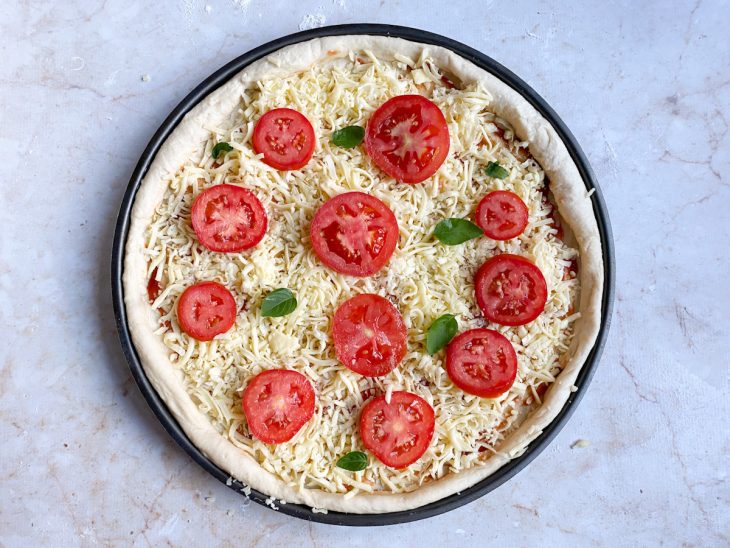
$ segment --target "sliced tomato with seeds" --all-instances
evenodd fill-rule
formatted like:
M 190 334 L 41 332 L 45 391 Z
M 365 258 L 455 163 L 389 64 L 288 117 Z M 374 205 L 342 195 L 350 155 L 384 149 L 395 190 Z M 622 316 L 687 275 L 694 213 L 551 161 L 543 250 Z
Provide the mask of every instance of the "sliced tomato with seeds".
M 517 371 L 517 358 L 514 348 L 509 340 L 497 331 L 479 328 L 467 331 L 459 335 L 450 342 L 446 351 L 446 367 L 448 375 L 454 384 L 466 392 L 480 397 L 495 398 L 508 390 L 513 385 Z
M 388 100 L 375 111 L 367 124 L 365 140 L 365 147 L 368 154 L 380 169 L 397 180 L 411 184 L 421 182 L 434 174 L 443 163 L 448 154 L 450 143 L 448 127 L 443 114 L 437 105 L 421 95 L 401 95 Z
M 394 369 L 405 356 L 407 349 L 407 331 L 402 317 L 398 309 L 385 298 L 372 294 L 361 294 L 349 299 L 339 306 L 333 317 L 333 336 L 336 354 L 339 361 L 353 371 L 364 376 L 372 377 L 385 375 Z
M 236 305 L 235 300 L 229 290 L 224 286 L 216 282 L 206 281 L 191 286 L 184 290 L 178 301 L 177 310 L 178 319 L 181 329 L 190 336 L 201 341 L 208 341 L 213 339 L 216 335 L 227 332 L 234 324 L 236 315 Z
M 396 391 L 391 394 L 390 403 L 386 401 L 385 395 L 378 396 L 367 403 L 363 408 L 360 419 L 360 435 L 365 447 L 387 466 L 398 469 L 405 468 L 419 459 L 427 449 L 433 436 L 435 425 L 435 412 L 428 402 L 419 396 L 405 391 Z
M 303 374 L 290 370 L 267 370 L 254 377 L 245 388 L 242 395 L 242 406 L 251 434 L 264 443 L 276 444 L 288 441 L 313 417 L 315 406 L 315 392 L 309 380 Z
M 488 193 L 479 203 L 476 213 L 477 224 L 482 228 L 486 236 L 496 240 L 508 240 L 516 237 L 523 233 L 528 223 L 528 209 L 525 203 L 515 194 L 509 191 L 500 190 Z
M 295 170 L 300 169 L 306 165 L 312 156 L 315 146 L 315 134 L 312 125 L 306 117 L 298 111 L 287 108 L 279 108 L 268 111 L 260 118 L 255 127 L 252 138 L 253 146 L 256 152 L 264 155 L 263 160 L 266 164 L 279 170 Z
M 543 312 L 547 299 L 547 287 L 545 279 L 539 268 L 528 260 L 520 256 L 511 254 L 500 254 L 485 262 L 476 274 L 475 281 L 476 300 L 487 320 L 503 325 L 514 326 L 526 324 L 536 319 Z
M 326 202 L 316 213 L 310 227 L 310 234 L 314 251 L 324 264 L 340 273 L 361 277 L 373 275 L 385 265 L 395 250 L 399 235 L 397 221 L 392 211 L 379 199 L 361 192 L 349 192 L 335 197 Z
M 192 204 L 191 217 L 192 225 L 198 239 L 203 246 L 211 251 L 228 253 L 239 252 L 252 247 L 259 243 L 265 235 L 268 223 L 267 215 L 260 201 L 251 191 L 235 185 L 227 184 L 220 184 L 207 189 L 198 195 Z

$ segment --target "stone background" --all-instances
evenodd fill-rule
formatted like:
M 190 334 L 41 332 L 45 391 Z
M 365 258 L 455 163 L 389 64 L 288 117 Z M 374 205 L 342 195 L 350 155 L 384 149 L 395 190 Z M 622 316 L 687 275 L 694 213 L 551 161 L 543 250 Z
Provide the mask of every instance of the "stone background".
M 399 546 L 483 545 L 682 545 L 727 546 L 729 525 L 728 444 L 730 220 L 730 51 L 728 2 L 544 2 L 502 1 L 206 0 L 144 2 L 131 0 L 43 2 L 13 0 L 0 13 L 0 327 L 5 348 L 0 359 L 0 544 L 7 546 L 62 545 Z M 551 104 L 576 135 L 596 171 L 610 211 L 617 251 L 617 298 L 609 342 L 592 383 L 576 413 L 550 447 L 511 481 L 471 505 L 427 521 L 369 530 L 310 524 L 246 502 L 199 468 L 163 431 L 132 381 L 117 340 L 111 308 L 109 268 L 112 233 L 121 198 L 134 165 L 159 123 L 196 84 L 229 60 L 271 39 L 317 25 L 373 21 L 409 25 L 447 35 L 485 52 L 521 76 Z M 591 441 L 587 448 L 569 448 L 577 438 Z

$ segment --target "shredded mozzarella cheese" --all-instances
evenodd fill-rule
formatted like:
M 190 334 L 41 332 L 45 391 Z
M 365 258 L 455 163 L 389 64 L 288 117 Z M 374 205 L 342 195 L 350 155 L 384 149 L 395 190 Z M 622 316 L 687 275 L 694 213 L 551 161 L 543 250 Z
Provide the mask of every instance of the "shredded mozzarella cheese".
M 149 228 L 146 249 L 150 276 L 154 270 L 163 290 L 151 306 L 160 312 L 160 335 L 170 351 L 171 366 L 183 371 L 187 392 L 221 434 L 291 486 L 347 494 L 378 491 L 408 492 L 426 482 L 478 465 L 498 451 L 500 443 L 540 401 L 540 387 L 552 383 L 567 359 L 579 287 L 576 275 L 565 275 L 578 253 L 558 238 L 543 171 L 527 152 L 527 143 L 517 141 L 509 124 L 490 111 L 490 94 L 478 85 L 452 88 L 426 53 L 417 61 L 400 56 L 393 62 L 380 61 L 369 52 L 353 52 L 288 78 L 265 80 L 245 92 L 227 127 L 213 128 L 207 145 L 167 179 L 168 189 Z M 355 124 L 364 126 L 372 112 L 389 97 L 410 93 L 425 94 L 439 106 L 447 119 L 451 140 L 450 155 L 435 175 L 419 185 L 399 184 L 372 164 L 362 147 L 343 149 L 330 144 L 330 135 L 336 129 Z M 388 265 L 375 276 L 362 279 L 343 276 L 325 267 L 311 250 L 308 227 L 316 209 L 334 195 L 354 190 L 373 194 L 394 211 L 400 227 L 399 245 Z M 372 458 L 366 471 L 345 474 L 334 463 L 348 451 L 361 450 L 357 418 L 364 401 L 376 393 L 390 395 L 393 390 L 406 390 L 424 397 L 437 412 L 434 440 L 422 458 L 405 470 L 393 470 Z M 350 296 L 369 291 L 392 299 L 402 314 L 409 333 L 409 352 L 396 370 L 381 378 L 363 378 L 338 363 L 333 350 L 330 320 L 337 306 Z M 519 367 L 515 385 L 496 400 L 468 395 L 453 385 L 444 370 L 443 351 L 432 357 L 424 351 L 425 333 L 431 322 L 444 313 L 456 314 L 461 330 L 488 325 L 506 335 L 517 351 Z M 251 437 L 241 407 L 241 392 L 254 375 L 271 368 L 289 368 L 303 373 L 315 385 L 317 400 L 315 415 L 290 442 L 271 447 Z M 549 294 L 544 313 L 531 324 L 515 328 L 487 324 L 474 301 L 473 275 L 486 258 L 504 252 L 520 254 L 534 261 L 546 277 Z M 208 252 L 197 241 L 189 220 L 192 201 L 203 189 L 226 181 L 255 191 L 269 215 L 269 229 L 263 241 L 250 252 L 227 254 Z M 514 191 L 528 205 L 530 225 L 520 237 L 503 243 L 483 237 L 458 246 L 442 246 L 431 237 L 435 224 L 446 217 L 471 217 L 476 204 L 487 192 L 500 189 Z M 313 159 L 300 171 L 280 172 L 263 163 L 250 144 L 255 121 L 269 109 L 287 106 L 298 109 L 313 123 L 318 139 Z M 185 288 L 201 280 L 215 280 L 230 288 L 240 308 L 234 328 L 209 343 L 199 342 L 182 333 L 174 312 L 177 299 Z M 300 303 L 292 315 L 266 319 L 260 315 L 260 301 L 271 289 L 289 287 Z M 506 180 L 487 177 L 483 168 L 495 160 L 510 172 Z M 216 162 L 211 157 L 211 148 L 222 140 L 234 148 Z

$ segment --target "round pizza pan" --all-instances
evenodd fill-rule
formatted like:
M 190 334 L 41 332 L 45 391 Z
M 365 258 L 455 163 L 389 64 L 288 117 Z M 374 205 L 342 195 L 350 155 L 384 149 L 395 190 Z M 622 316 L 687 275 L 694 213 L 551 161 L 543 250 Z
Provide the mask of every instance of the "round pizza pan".
M 122 279 L 124 251 L 130 224 L 130 214 L 136 194 L 147 171 L 159 149 L 185 115 L 203 99 L 251 63 L 284 47 L 319 37 L 358 34 L 391 36 L 447 48 L 496 76 L 517 91 L 550 122 L 565 144 L 581 175 L 587 190 L 595 190 L 591 199 L 602 242 L 605 281 L 603 290 L 601 315 L 602 323 L 595 344 L 575 382 L 578 390 L 571 395 L 554 421 L 533 441 L 522 455 L 506 464 L 490 476 L 461 492 L 412 510 L 378 514 L 355 514 L 338 512 L 314 513 L 310 507 L 294 504 L 278 505 L 279 512 L 307 520 L 336 525 L 364 526 L 387 525 L 413 521 L 437 515 L 467 504 L 493 490 L 511 478 L 537 456 L 559 432 L 577 406 L 597 366 L 608 334 L 614 295 L 614 248 L 610 224 L 603 197 L 587 159 L 570 131 L 544 99 L 512 72 L 485 54 L 447 37 L 408 27 L 377 24 L 349 24 L 324 27 L 289 35 L 256 48 L 230 62 L 208 77 L 187 96 L 162 123 L 143 152 L 129 182 L 118 216 L 112 250 L 112 288 L 115 319 L 123 351 L 135 380 L 151 409 L 174 440 L 201 466 L 217 479 L 243 495 L 242 485 L 208 459 L 188 438 L 146 376 L 130 335 L 124 303 Z M 265 506 L 267 494 L 252 490 L 248 498 Z

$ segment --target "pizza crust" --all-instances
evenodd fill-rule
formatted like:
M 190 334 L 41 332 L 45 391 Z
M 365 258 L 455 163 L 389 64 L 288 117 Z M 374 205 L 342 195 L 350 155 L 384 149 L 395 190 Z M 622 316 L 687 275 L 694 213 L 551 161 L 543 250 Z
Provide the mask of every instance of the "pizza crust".
M 517 92 L 496 77 L 447 49 L 384 36 L 351 35 L 320 38 L 287 47 L 266 58 L 253 63 L 203 100 L 187 114 L 160 149 L 141 184 L 133 206 L 125 252 L 123 283 L 128 323 L 136 349 L 149 380 L 192 442 L 213 462 L 236 479 L 274 498 L 317 508 L 354 513 L 382 513 L 413 509 L 464 490 L 490 475 L 522 452 L 557 416 L 570 396 L 576 378 L 593 346 L 600 327 L 603 283 L 603 260 L 599 233 L 591 202 L 582 179 L 564 144 L 548 121 Z M 517 135 L 529 143 L 530 152 L 546 172 L 561 217 L 574 236 L 580 253 L 580 312 L 566 365 L 545 395 L 543 405 L 533 412 L 501 445 L 498 453 L 481 465 L 425 484 L 415 491 L 401 494 L 359 494 L 347 499 L 342 495 L 313 489 L 297 490 L 262 468 L 253 458 L 218 433 L 204 413 L 199 410 L 184 388 L 182 372 L 171 366 L 168 349 L 154 332 L 158 326 L 158 317 L 149 305 L 146 287 L 145 232 L 166 190 L 165 175 L 176 172 L 192 153 L 204 144 L 210 133 L 206 128 L 222 124 L 239 103 L 243 90 L 258 80 L 287 76 L 304 70 L 335 52 L 341 54 L 353 50 L 371 50 L 379 59 L 392 60 L 394 52 L 417 60 L 425 48 L 439 67 L 467 84 L 478 82 L 493 95 L 493 112 L 511 123 Z

